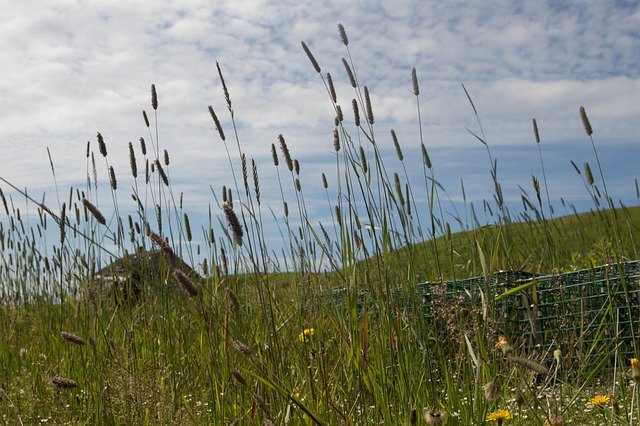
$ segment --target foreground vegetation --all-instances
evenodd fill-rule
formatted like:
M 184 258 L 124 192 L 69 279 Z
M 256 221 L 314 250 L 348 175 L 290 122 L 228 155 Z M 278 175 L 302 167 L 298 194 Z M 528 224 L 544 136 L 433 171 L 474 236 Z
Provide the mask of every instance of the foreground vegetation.
M 549 341 L 532 353 L 503 337 L 497 321 L 490 275 L 504 268 L 547 274 L 637 259 L 640 208 L 615 205 L 605 181 L 586 111 L 579 110 L 599 174 L 573 164 L 594 204 L 592 212 L 555 218 L 544 178 L 532 177 L 532 196 L 522 189 L 522 213 L 516 214 L 504 200 L 497 168 L 478 117 L 478 131 L 471 135 L 486 147 L 496 194 L 482 205 L 496 221 L 489 226 L 480 226 L 473 204 L 464 199 L 464 213 L 450 222 L 449 195 L 439 183 L 425 144 L 420 141 L 422 181 L 411 183 L 401 143 L 391 131 L 399 172 L 394 172 L 383 159 L 368 88 L 360 85 L 344 28 L 339 26 L 340 40 L 348 52 L 342 62 L 353 90 L 353 122 L 348 122 L 337 100 L 331 74 L 324 74 L 306 44 L 303 48 L 323 83 L 336 113 L 334 128 L 335 171 L 321 174 L 329 208 L 328 223 L 312 224 L 300 178 L 300 163 L 292 157 L 282 134 L 271 147 L 283 206 L 263 206 L 256 162 L 247 160 L 238 137 L 230 143 L 214 109 L 209 107 L 215 129 L 227 150 L 233 178 L 222 190 L 219 220 L 212 213 L 201 244 L 195 241 L 182 195 L 174 194 L 168 171 L 169 155 L 158 146 L 158 122 L 143 114 L 150 135 L 129 149 L 135 211 L 125 214 L 104 138 L 98 133 L 96 151 L 87 146 L 87 184 L 54 209 L 35 200 L 39 221 L 27 224 L 9 196 L 1 195 L 7 219 L 1 224 L 2 276 L 0 395 L 1 419 L 7 424 L 312 424 L 574 424 L 635 424 L 640 418 L 638 359 L 621 357 L 617 345 L 598 334 L 579 364 L 567 362 L 567 342 Z M 465 308 L 444 296 L 434 302 L 436 319 L 425 316 L 415 283 L 476 276 L 487 277 L 479 299 Z M 125 274 L 136 268 L 144 274 L 128 274 L 116 298 L 112 287 L 95 277 L 98 259 L 134 251 L 138 246 L 163 253 L 154 266 L 124 263 Z M 268 210 L 277 220 L 285 249 L 279 257 L 266 245 Z M 96 159 L 104 158 L 113 205 L 99 204 Z M 233 132 L 237 136 L 232 100 L 222 72 L 218 69 Z M 413 69 L 412 87 L 417 107 L 417 134 L 422 136 L 419 82 Z M 59 229 L 59 242 L 50 252 L 42 241 L 52 223 Z M 190 261 L 202 278 L 172 268 L 178 255 Z M 339 305 L 325 303 L 328 289 L 343 288 Z M 408 302 L 400 305 L 389 295 L 396 289 L 406 292 Z M 376 302 L 370 305 L 358 303 L 364 292 Z M 152 85 L 152 109 L 158 109 L 156 90 Z M 129 291 L 135 284 L 143 287 L 141 295 Z M 536 120 L 533 139 L 541 146 Z M 478 114 L 465 88 L 474 115 Z M 465 232 L 452 232 L 460 223 Z M 610 300 L 601 309 L 610 311 Z

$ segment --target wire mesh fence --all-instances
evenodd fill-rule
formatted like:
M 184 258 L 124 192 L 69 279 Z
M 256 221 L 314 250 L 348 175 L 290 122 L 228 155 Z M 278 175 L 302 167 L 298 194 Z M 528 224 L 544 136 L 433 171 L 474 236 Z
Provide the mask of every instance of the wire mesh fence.
M 625 357 L 636 356 L 640 335 L 640 261 L 628 261 L 571 272 L 547 275 L 536 275 L 521 271 L 499 271 L 486 278 L 482 276 L 450 281 L 421 283 L 409 288 L 396 288 L 388 291 L 388 301 L 398 309 L 419 308 L 424 315 L 435 320 L 436 308 L 449 300 L 453 309 L 459 309 L 465 302 L 469 306 L 481 306 L 483 298 L 493 304 L 495 326 L 510 342 L 526 351 L 533 351 L 538 348 L 561 347 L 568 356 L 582 357 L 593 350 L 616 350 Z M 360 312 L 366 308 L 375 308 L 377 301 L 369 292 L 357 292 L 356 308 Z M 337 308 L 344 305 L 350 292 L 344 289 L 331 291 L 328 297 L 330 303 Z M 496 296 L 522 285 L 521 290 L 496 300 Z

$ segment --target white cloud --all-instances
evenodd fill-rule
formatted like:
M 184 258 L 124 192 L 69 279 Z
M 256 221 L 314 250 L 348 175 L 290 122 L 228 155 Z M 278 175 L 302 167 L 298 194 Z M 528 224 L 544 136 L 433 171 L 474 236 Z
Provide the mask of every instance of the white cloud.
M 235 154 L 235 141 L 214 61 L 220 61 L 231 94 L 242 147 L 250 157 L 256 157 L 266 180 L 272 173 L 269 149 L 279 133 L 285 134 L 295 156 L 312 163 L 330 160 L 333 110 L 321 81 L 301 49 L 300 41 L 305 39 L 325 73 L 332 72 L 346 121 L 352 123 L 351 100 L 354 96 L 340 59 L 349 54 L 339 40 L 336 23 L 344 23 L 360 82 L 371 88 L 379 140 L 390 148 L 388 128 L 395 128 L 409 150 L 418 148 L 417 115 L 410 77 L 411 67 L 417 67 L 422 93 L 420 98 L 425 142 L 432 149 L 450 148 L 464 165 L 477 160 L 477 143 L 464 127 L 476 130 L 477 124 L 459 83 L 463 82 L 471 92 L 492 145 L 521 147 L 532 143 L 531 118 L 538 118 L 545 144 L 553 145 L 583 138 L 577 108 L 586 106 L 601 144 L 619 143 L 623 147 L 637 147 L 640 85 L 640 40 L 637 31 L 640 14 L 638 5 L 567 2 L 564 8 L 541 2 L 494 1 L 490 2 L 386 1 L 325 1 L 307 2 L 257 0 L 213 2 L 196 0 L 154 3 L 98 2 L 11 2 L 0 19 L 0 49 L 3 53 L 3 66 L 0 72 L 0 155 L 3 160 L 2 175 L 22 186 L 45 188 L 51 183 L 46 147 L 52 150 L 60 182 L 83 182 L 85 170 L 84 150 L 88 139 L 94 144 L 96 131 L 102 132 L 110 145 L 110 159 L 124 177 L 128 164 L 126 144 L 148 134 L 142 119 L 142 109 L 150 113 L 149 86 L 156 83 L 161 104 L 158 112 L 161 142 L 172 155 L 172 176 L 185 181 L 186 188 L 203 187 L 196 199 L 205 200 L 208 185 L 220 186 L 229 178 L 226 156 L 206 109 L 212 104 L 221 120 Z M 449 178 L 453 187 L 463 176 Z

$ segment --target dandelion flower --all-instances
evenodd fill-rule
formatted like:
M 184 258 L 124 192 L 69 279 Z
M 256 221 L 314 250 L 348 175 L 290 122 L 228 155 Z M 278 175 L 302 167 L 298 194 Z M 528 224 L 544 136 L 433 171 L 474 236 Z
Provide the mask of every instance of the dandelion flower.
M 596 407 L 601 407 L 608 404 L 611 400 L 610 396 L 606 395 L 597 395 L 593 397 L 592 397 L 588 403 L 587 404 L 587 405 L 598 406 Z
M 497 341 L 495 345 L 495 350 L 500 350 L 503 354 L 504 355 L 508 353 L 511 349 L 511 348 L 508 342 L 504 336 L 499 336 Z
M 491 422 L 497 422 L 500 426 L 504 420 L 508 420 L 512 418 L 512 413 L 508 410 L 503 410 L 498 410 L 491 413 L 487 415 L 486 420 L 486 421 Z
M 631 358 L 630 361 L 631 366 L 630 373 L 631 378 L 636 381 L 640 379 L 640 360 L 637 358 Z
M 307 341 L 315 334 L 315 330 L 312 328 L 306 328 L 299 334 L 298 339 L 298 340 L 302 342 Z

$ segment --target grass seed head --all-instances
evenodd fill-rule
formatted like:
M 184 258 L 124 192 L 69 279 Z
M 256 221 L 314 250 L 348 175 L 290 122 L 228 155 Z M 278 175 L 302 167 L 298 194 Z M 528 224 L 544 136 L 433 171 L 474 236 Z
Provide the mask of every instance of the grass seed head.
M 224 203 L 222 207 L 228 224 L 231 230 L 232 235 L 235 243 L 242 246 L 243 231 L 237 216 L 232 207 L 228 203 Z
M 286 164 L 289 170 L 289 171 L 293 171 L 293 163 L 288 147 L 284 138 L 282 134 L 278 135 L 278 139 L 285 161 Z
M 534 135 L 536 143 L 540 144 L 540 140 L 539 131 L 536 119 L 535 118 L 532 120 L 533 124 Z
M 252 352 L 248 345 L 247 345 L 239 340 L 234 340 L 232 343 L 233 348 L 240 353 L 247 356 L 252 354 Z
M 246 379 L 241 373 L 239 370 L 235 369 L 231 371 L 231 376 L 243 386 L 247 386 L 248 383 Z
M 104 216 L 88 199 L 84 198 L 83 197 L 82 202 L 84 206 L 100 224 L 105 225 L 106 225 L 106 220 Z
M 214 122 L 214 124 L 218 132 L 220 137 L 223 142 L 225 141 L 225 135 L 218 118 L 211 104 L 208 108 L 210 114 Z
M 149 237 L 152 241 L 154 243 L 159 247 L 160 247 L 163 252 L 170 256 L 173 256 L 174 254 L 172 249 L 164 238 L 163 238 L 158 234 L 154 232 L 150 232 Z
M 198 289 L 191 279 L 182 271 L 176 268 L 173 268 L 172 273 L 173 275 L 180 285 L 182 291 L 186 296 L 191 297 L 196 297 L 199 293 Z
M 335 89 L 333 81 L 330 73 L 326 74 L 327 79 L 327 83 L 331 99 L 334 104 L 337 102 L 337 98 Z
M 158 101 L 156 89 L 155 84 L 152 84 L 151 87 L 151 104 L 153 109 L 156 110 L 157 110 L 158 106 Z
M 413 66 L 411 75 L 412 79 L 413 92 L 415 96 L 418 96 L 420 93 L 416 71 L 416 68 L 414 67 Z
M 321 72 L 321 69 L 315 58 L 304 41 L 302 41 L 301 44 L 303 49 L 308 57 L 316 72 L 319 73 Z
M 591 186 L 594 184 L 594 178 L 592 172 L 592 171 L 588 162 L 584 162 L 584 168 L 585 178 L 588 185 Z
M 372 110 L 372 106 L 370 98 L 369 91 L 367 86 L 365 86 L 364 89 L 365 104 L 367 120 L 368 120 L 369 124 L 373 125 L 374 123 L 374 118 Z
M 403 153 L 398 141 L 395 130 L 391 129 L 390 133 L 391 133 L 392 138 L 398 159 L 402 162 L 404 158 Z
M 129 144 L 129 152 L 130 166 L 133 178 L 137 178 L 137 166 L 135 154 L 134 150 L 133 145 L 130 141 Z
M 593 132 L 593 130 L 590 122 L 586 113 L 585 107 L 581 106 L 580 109 L 580 114 L 581 118 L 585 131 L 588 136 L 592 136 Z
M 352 87 L 355 88 L 357 87 L 357 83 L 354 75 L 349 64 L 345 58 L 342 58 L 342 62 L 346 72 L 349 79 L 349 81 Z
M 336 153 L 340 151 L 340 142 L 339 133 L 337 128 L 335 128 L 333 132 L 333 141 L 334 149 Z
M 338 25 L 338 30 L 341 42 L 346 46 L 348 46 L 349 43 L 348 38 L 344 27 L 340 22 Z
M 69 389 L 77 387 L 77 382 L 71 379 L 59 376 L 56 376 L 51 379 L 52 384 L 58 388 L 61 389 Z
M 77 345 L 84 345 L 85 341 L 80 337 L 72 333 L 61 331 L 60 334 L 61 337 L 66 340 Z
M 106 157 L 107 155 L 107 151 L 105 142 L 103 136 L 98 131 L 97 135 L 97 139 L 98 143 L 99 151 L 103 157 Z

